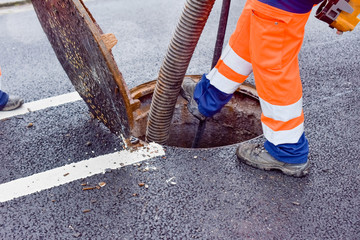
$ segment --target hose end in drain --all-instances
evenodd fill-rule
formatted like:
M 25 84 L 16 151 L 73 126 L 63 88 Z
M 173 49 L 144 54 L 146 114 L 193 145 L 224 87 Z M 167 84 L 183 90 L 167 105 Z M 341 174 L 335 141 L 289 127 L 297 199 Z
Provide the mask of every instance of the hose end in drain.
M 153 97 L 152 103 L 150 109 L 148 120 L 146 136 L 146 141 L 151 142 L 155 142 L 161 144 L 166 144 L 169 134 L 170 126 L 176 102 L 180 91 L 181 85 L 193 53 L 204 27 L 215 1 L 216 0 L 187 0 L 183 11 L 170 44 L 159 74 Z

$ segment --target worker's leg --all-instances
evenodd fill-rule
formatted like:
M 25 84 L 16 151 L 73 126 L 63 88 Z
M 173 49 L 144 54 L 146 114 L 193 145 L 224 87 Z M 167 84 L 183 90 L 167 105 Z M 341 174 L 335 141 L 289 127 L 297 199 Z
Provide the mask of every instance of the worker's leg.
M 250 46 L 251 58 L 257 90 L 260 100 L 262 111 L 261 119 L 264 135 L 267 140 L 265 144 L 265 149 L 276 159 L 282 162 L 292 164 L 303 164 L 307 162 L 308 151 L 308 142 L 304 135 L 304 117 L 302 107 L 302 86 L 300 78 L 298 63 L 298 54 L 302 44 L 304 33 L 304 29 L 309 13 L 305 14 L 299 14 L 289 13 L 256 1 L 252 1 L 253 11 L 252 13 L 250 35 Z
M 199 83 L 195 86 L 191 80 L 187 79 L 184 80 L 182 88 L 189 93 L 187 98 L 189 102 L 188 110 L 200 119 L 203 118 L 196 113 L 194 113 L 198 110 L 200 114 L 206 117 L 210 117 L 219 111 L 231 98 L 236 89 L 245 81 L 247 77 L 252 71 L 252 67 L 250 62 L 249 45 L 249 21 L 251 16 L 251 12 L 246 5 L 240 17 L 235 31 L 232 35 L 228 44 L 222 53 L 221 58 L 213 69 L 208 74 L 204 74 Z M 190 101 L 190 96 L 193 96 L 194 100 Z
M 257 88 L 263 113 L 261 118 L 264 134 L 267 141 L 265 145 L 266 150 L 250 144 L 242 144 L 237 151 L 238 157 L 247 163 L 262 169 L 278 169 L 289 175 L 300 176 L 306 174 L 308 165 L 307 161 L 308 149 L 308 142 L 304 135 L 303 124 L 304 118 L 302 110 L 302 91 L 297 58 L 303 40 L 305 24 L 310 14 L 295 14 L 286 12 L 254 0 L 248 0 L 239 21 L 235 32 L 230 39 L 230 47 L 225 50 L 220 61 L 214 69 L 195 86 L 193 83 L 190 93 L 194 92 L 195 104 L 199 104 L 199 111 L 206 116 L 210 116 L 214 114 L 229 100 L 236 89 L 253 69 Z

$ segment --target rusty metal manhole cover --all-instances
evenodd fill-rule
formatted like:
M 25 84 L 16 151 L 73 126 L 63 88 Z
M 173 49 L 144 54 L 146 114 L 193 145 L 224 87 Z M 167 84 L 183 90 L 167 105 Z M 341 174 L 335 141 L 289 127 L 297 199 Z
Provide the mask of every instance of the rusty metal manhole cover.
M 111 52 L 111 48 L 116 42 L 115 36 L 108 34 L 104 34 L 81 0 L 32 0 L 33 5 L 43 29 L 47 36 L 63 68 L 77 91 L 87 104 L 92 114 L 101 121 L 113 132 L 117 134 L 121 134 L 126 138 L 130 136 L 130 130 L 133 124 L 133 117 L 132 112 L 140 103 L 131 99 L 130 93 L 114 60 Z

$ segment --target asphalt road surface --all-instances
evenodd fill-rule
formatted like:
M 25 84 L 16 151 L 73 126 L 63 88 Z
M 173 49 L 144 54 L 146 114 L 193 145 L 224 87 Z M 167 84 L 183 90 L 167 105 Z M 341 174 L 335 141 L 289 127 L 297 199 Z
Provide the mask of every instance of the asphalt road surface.
M 303 178 L 292 178 L 275 171 L 266 172 L 238 163 L 235 154 L 236 145 L 207 149 L 188 149 L 151 144 L 150 146 L 132 151 L 126 150 L 121 139 L 114 135 L 99 122 L 90 118 L 86 104 L 79 98 L 56 57 L 42 29 L 31 5 L 0 9 L 0 65 L 2 69 L 2 89 L 10 93 L 22 96 L 26 102 L 22 112 L 12 116 L 0 115 L 0 239 L 295 239 L 360 239 L 360 155 L 359 151 L 360 135 L 359 89 L 360 75 L 360 28 L 340 36 L 312 16 L 307 24 L 305 40 L 299 58 L 304 94 L 304 106 L 306 134 L 309 139 L 311 168 L 310 174 Z M 185 1 L 169 0 L 165 1 L 141 0 L 136 1 L 114 0 L 90 0 L 85 3 L 104 32 L 114 33 L 119 41 L 112 51 L 129 89 L 156 78 L 171 37 Z M 210 69 L 221 4 L 219 0 L 215 5 L 188 69 L 188 74 L 202 74 Z M 226 40 L 230 36 L 245 1 L 232 1 Z

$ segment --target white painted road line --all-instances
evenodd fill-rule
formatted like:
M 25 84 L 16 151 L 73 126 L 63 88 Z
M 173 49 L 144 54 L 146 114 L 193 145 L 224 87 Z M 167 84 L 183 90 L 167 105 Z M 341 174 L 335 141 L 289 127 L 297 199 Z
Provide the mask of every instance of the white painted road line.
M 28 103 L 23 104 L 20 108 L 10 111 L 0 111 L 0 120 L 16 116 L 21 115 L 40 110 L 61 105 L 68 103 L 74 102 L 82 99 L 78 93 L 76 92 L 66 94 L 57 96 Z
M 150 143 L 149 145 L 139 148 L 136 150 L 125 150 L 93 158 L 70 164 L 40 173 L 36 174 L 9 182 L 0 184 L 0 202 L 5 202 L 19 197 L 24 196 L 47 189 L 62 185 L 76 180 L 81 179 L 102 173 L 105 173 L 107 169 L 118 169 L 124 166 L 129 165 L 155 157 L 165 155 L 164 150 L 161 145 L 154 143 Z

